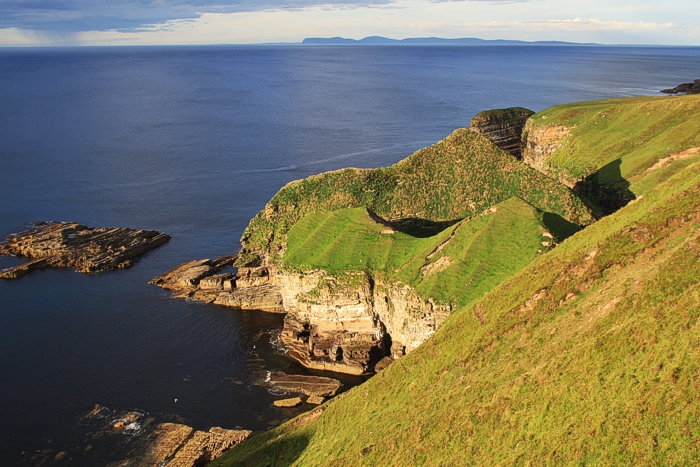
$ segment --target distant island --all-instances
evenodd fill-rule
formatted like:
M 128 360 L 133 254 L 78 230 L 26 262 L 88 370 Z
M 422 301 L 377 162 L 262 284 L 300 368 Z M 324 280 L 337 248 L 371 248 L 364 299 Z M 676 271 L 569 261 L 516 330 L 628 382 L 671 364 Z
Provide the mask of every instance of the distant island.
M 501 39 L 493 40 L 489 40 L 474 38 L 457 38 L 451 39 L 434 37 L 416 38 L 394 39 L 378 36 L 370 36 L 359 40 L 341 37 L 323 38 L 305 38 L 301 43 L 305 45 L 536 45 L 559 46 L 595 46 L 601 44 L 591 43 L 580 43 L 557 41 L 539 41 L 505 40 Z

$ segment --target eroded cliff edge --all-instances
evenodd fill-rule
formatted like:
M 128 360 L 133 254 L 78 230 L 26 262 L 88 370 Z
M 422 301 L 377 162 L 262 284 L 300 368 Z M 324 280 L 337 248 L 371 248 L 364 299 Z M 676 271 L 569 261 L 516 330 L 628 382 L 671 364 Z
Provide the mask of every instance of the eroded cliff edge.
M 291 355 L 308 367 L 355 374 L 371 373 L 380 361 L 399 357 L 413 350 L 437 330 L 454 308 L 482 294 L 577 229 L 594 221 L 594 214 L 569 188 L 522 163 L 481 134 L 462 128 L 433 146 L 421 150 L 393 166 L 380 169 L 346 169 L 318 175 L 286 185 L 251 222 L 242 237 L 240 254 L 234 258 L 187 263 L 151 281 L 183 296 L 237 308 L 287 312 L 282 338 Z M 239 268 L 237 272 L 219 273 L 233 262 Z

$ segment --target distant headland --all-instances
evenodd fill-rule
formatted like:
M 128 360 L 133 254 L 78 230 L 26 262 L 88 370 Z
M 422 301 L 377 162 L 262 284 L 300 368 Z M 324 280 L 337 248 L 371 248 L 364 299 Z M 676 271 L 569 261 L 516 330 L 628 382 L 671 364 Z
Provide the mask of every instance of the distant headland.
M 580 43 L 557 41 L 539 41 L 505 40 L 501 39 L 493 40 L 488 40 L 476 38 L 455 38 L 451 39 L 435 37 L 393 39 L 380 36 L 370 36 L 359 40 L 341 37 L 321 38 L 305 38 L 301 43 L 305 45 L 537 45 L 560 46 L 595 46 L 601 44 L 591 43 Z

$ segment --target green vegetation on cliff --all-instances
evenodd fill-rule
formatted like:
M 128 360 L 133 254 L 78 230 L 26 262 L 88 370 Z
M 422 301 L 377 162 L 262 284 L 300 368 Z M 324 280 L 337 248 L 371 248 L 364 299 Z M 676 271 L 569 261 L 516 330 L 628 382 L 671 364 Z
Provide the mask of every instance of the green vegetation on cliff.
M 337 466 L 428 465 L 693 465 L 700 455 L 700 281 L 700 164 L 693 164 L 651 190 L 640 199 L 578 233 L 481 298 L 455 312 L 435 335 L 413 352 L 344 396 L 325 404 L 323 413 L 315 412 L 246 441 L 213 463 L 220 466 L 262 465 Z
M 287 233 L 302 217 L 315 212 L 329 212 L 347 208 L 366 207 L 387 220 L 411 218 L 435 222 L 460 220 L 480 214 L 492 206 L 513 197 L 518 197 L 539 209 L 578 225 L 589 225 L 594 219 L 589 210 L 576 195 L 560 183 L 519 162 L 484 137 L 467 129 L 460 129 L 438 143 L 415 153 L 406 159 L 390 167 L 377 169 L 346 169 L 322 174 L 288 184 L 273 197 L 264 210 L 253 219 L 243 235 L 239 264 L 254 262 L 262 256 L 274 262 L 278 262 L 286 250 Z
M 538 113 L 529 119 L 525 136 L 550 129 L 562 128 L 567 135 L 557 142 L 560 146 L 553 152 L 544 165 L 543 170 L 553 176 L 576 182 L 580 180 L 578 192 L 587 196 L 606 210 L 606 204 L 610 204 L 613 210 L 634 197 L 644 193 L 661 181 L 700 159 L 700 96 L 681 96 L 677 97 L 643 97 L 576 103 L 557 106 Z M 616 203 L 611 197 L 621 198 L 621 203 Z
M 429 297 L 438 302 L 461 306 L 480 296 L 522 268 L 550 245 L 553 241 L 542 233 L 548 232 L 541 223 L 542 214 L 529 204 L 517 198 L 511 198 L 479 216 L 452 226 L 433 236 L 421 238 L 390 229 L 373 219 L 366 209 L 359 208 L 312 214 L 299 221 L 288 233 L 288 249 L 282 262 L 283 267 L 288 270 L 306 271 L 314 269 L 323 269 L 331 273 L 360 270 L 370 273 L 375 277 L 384 277 L 411 285 L 423 297 Z

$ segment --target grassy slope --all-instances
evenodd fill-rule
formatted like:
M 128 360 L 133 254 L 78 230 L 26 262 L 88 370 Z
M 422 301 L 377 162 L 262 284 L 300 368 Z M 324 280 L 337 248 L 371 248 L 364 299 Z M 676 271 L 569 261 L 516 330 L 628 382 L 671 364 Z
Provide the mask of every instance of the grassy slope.
M 282 262 L 285 269 L 303 271 L 311 269 L 323 269 L 331 273 L 350 270 L 363 270 L 377 277 L 391 278 L 412 285 L 422 297 L 430 297 L 439 302 L 463 305 L 480 296 L 526 265 L 544 248 L 540 242 L 550 240 L 542 235 L 545 230 L 541 223 L 541 212 L 518 198 L 512 198 L 494 207 L 495 211 L 457 224 L 432 237 L 419 238 L 399 232 L 389 235 L 380 233 L 385 226 L 372 220 L 364 208 L 347 209 L 326 213 L 311 214 L 297 223 L 288 233 L 288 249 Z M 428 272 L 431 265 L 438 266 L 433 273 Z M 446 268 L 439 268 L 445 262 Z
M 549 162 L 556 172 L 564 172 L 574 179 L 600 171 L 599 179 L 615 183 L 621 178 L 631 183 L 630 190 L 639 196 L 660 181 L 681 170 L 689 164 L 700 159 L 698 155 L 693 160 L 677 161 L 656 174 L 645 172 L 659 160 L 667 157 L 672 153 L 700 146 L 700 94 L 690 96 L 629 98 L 566 104 L 547 109 L 532 116 L 532 123 L 536 126 L 575 126 L 569 137 L 564 139 L 562 148 L 555 152 Z M 653 180 L 644 182 L 651 175 Z
M 290 422 L 234 448 L 213 465 L 375 466 L 380 465 L 692 465 L 700 455 L 700 375 L 700 286 L 697 273 L 700 263 L 700 163 L 687 168 L 640 199 L 578 233 L 484 297 L 457 311 L 429 341 L 344 397 L 327 403 L 325 413 L 306 422 Z
M 291 183 L 284 187 L 250 223 L 241 240 L 243 244 L 239 264 L 255 261 L 256 255 L 269 253 L 272 261 L 278 261 L 284 253 L 287 233 L 296 222 L 312 212 L 329 212 L 344 208 L 365 207 L 388 219 L 419 218 L 434 221 L 453 221 L 478 215 L 495 204 L 517 196 L 543 211 L 554 213 L 578 225 L 588 225 L 593 219 L 589 211 L 577 197 L 562 185 L 514 159 L 480 135 L 467 129 L 460 129 L 441 142 L 417 152 L 408 158 L 390 167 L 378 169 L 347 169 L 322 174 Z

